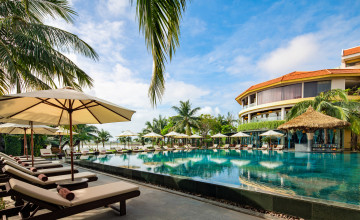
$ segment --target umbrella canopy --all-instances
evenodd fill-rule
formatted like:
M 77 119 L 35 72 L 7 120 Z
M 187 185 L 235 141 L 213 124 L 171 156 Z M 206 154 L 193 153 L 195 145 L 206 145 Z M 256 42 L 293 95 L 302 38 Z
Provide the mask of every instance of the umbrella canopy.
M 127 109 L 106 101 L 86 94 L 78 91 L 70 87 L 66 87 L 61 89 L 45 90 L 9 95 L 0 96 L 0 115 L 6 118 L 33 121 L 46 124 L 59 125 L 70 125 L 70 137 L 71 159 L 71 171 L 72 180 L 74 180 L 73 163 L 73 148 L 72 125 L 75 124 L 98 124 L 114 122 L 130 121 L 135 111 Z
M 195 134 L 193 135 L 192 135 L 188 138 L 201 138 L 203 137 Z
M 290 129 L 298 130 L 302 130 L 313 131 L 319 129 L 324 129 L 337 128 L 346 127 L 351 125 L 349 122 L 332 117 L 321 113 L 316 111 L 310 106 L 305 113 L 304 113 L 300 115 L 279 126 L 278 129 L 283 130 L 292 130 Z
M 0 133 L 15 134 L 26 134 L 26 130 L 32 129 L 30 125 L 17 124 L 11 123 L 7 123 L 5 124 L 0 125 Z M 55 135 L 57 130 L 57 128 L 53 128 L 48 126 L 42 125 L 34 125 L 33 128 L 34 134 L 44 134 Z
M 249 137 L 251 136 L 242 132 L 239 132 L 235 134 L 230 137 Z
M 128 130 L 123 132 L 118 136 L 116 137 L 127 137 L 132 136 L 136 136 L 139 134 L 130 131 Z
M 70 120 L 74 124 L 100 124 L 114 122 L 130 121 L 135 111 L 127 109 L 106 101 L 86 94 L 75 90 L 69 86 L 61 89 L 45 90 L 16 94 L 1 96 L 0 99 L 0 115 L 7 118 L 24 120 L 38 122 L 45 124 L 58 125 L 68 125 Z
M 169 133 L 163 136 L 171 137 L 174 136 L 177 136 L 179 133 L 173 131 Z
M 260 136 L 266 136 L 277 137 L 281 137 L 285 135 L 283 134 L 282 133 L 271 130 L 268 131 L 259 135 Z
M 24 155 L 28 155 L 27 152 L 27 146 L 26 148 L 27 142 L 26 136 L 28 129 L 29 131 L 32 127 L 32 134 L 47 134 L 54 135 L 57 130 L 58 129 L 42 125 L 32 125 L 34 126 L 29 125 L 9 123 L 4 124 L 0 125 L 0 133 L 15 134 L 24 134 Z M 31 144 L 33 145 L 33 141 Z M 30 139 L 33 140 L 33 138 Z
M 66 136 L 70 135 L 70 130 L 60 127 L 55 133 L 55 135 Z M 73 135 L 79 134 L 78 133 L 73 131 L 73 133 L 72 131 Z M 34 127 L 35 129 L 35 126 Z
M 189 138 L 189 135 L 184 134 L 180 133 L 176 135 L 175 138 Z
M 229 137 L 220 133 L 217 134 L 210 137 L 215 138 L 222 138 Z
M 143 137 L 150 138 L 162 138 L 163 136 L 153 132 L 149 133 L 143 136 Z

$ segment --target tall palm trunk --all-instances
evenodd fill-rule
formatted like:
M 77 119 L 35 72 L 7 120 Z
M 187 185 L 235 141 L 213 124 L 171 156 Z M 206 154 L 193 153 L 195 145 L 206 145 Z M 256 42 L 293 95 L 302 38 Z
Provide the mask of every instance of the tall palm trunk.
M 324 140 L 325 138 L 324 143 L 327 144 L 328 144 L 328 133 L 327 129 L 324 129 Z

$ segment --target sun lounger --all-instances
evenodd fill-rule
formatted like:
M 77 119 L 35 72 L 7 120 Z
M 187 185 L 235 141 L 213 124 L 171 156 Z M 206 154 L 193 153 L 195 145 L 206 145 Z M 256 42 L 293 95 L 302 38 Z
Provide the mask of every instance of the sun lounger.
M 273 149 L 276 150 L 283 150 L 284 149 L 284 145 L 277 145 L 277 147 Z
M 115 147 L 116 153 L 125 153 L 129 151 L 130 150 L 124 149 L 121 147 Z
M 268 150 L 268 145 L 264 145 L 259 149 L 262 150 Z
M 48 190 L 14 179 L 10 179 L 6 185 L 6 189 L 10 195 L 28 202 L 19 212 L 20 218 L 27 218 L 29 217 L 39 219 L 57 219 L 102 207 L 110 207 L 118 211 L 120 215 L 126 215 L 126 200 L 132 198 L 139 196 L 140 192 L 138 186 L 121 181 L 97 186 L 71 191 L 76 195 L 74 199 L 70 201 L 62 197 L 55 191 Z M 0 211 L 0 215 L 2 216 L 6 213 L 12 213 L 14 215 L 18 214 L 14 211 L 10 212 L 7 209 Z M 111 206 L 111 204 L 120 202 L 120 208 Z M 50 212 L 36 212 L 40 209 L 46 209 Z
M 72 173 L 71 172 L 71 168 L 69 167 L 52 168 L 48 169 L 41 169 L 34 172 L 29 169 L 25 168 L 25 167 L 11 161 L 5 160 L 3 161 L 4 165 L 8 165 L 14 168 L 31 175 L 36 176 L 41 175 L 39 174 L 44 174 L 47 176 L 63 175 Z M 76 169 L 73 170 L 75 171 L 73 172 L 78 173 L 78 170 Z
M 144 151 L 155 151 L 155 148 L 154 148 L 150 145 L 151 146 L 147 145 L 144 145 L 143 147 Z
M 82 150 L 81 148 L 81 153 L 82 155 L 86 155 L 91 154 L 89 155 L 94 154 L 96 153 L 94 152 L 90 152 L 88 148 L 83 148 Z
M 188 148 L 186 149 L 199 149 L 196 147 L 194 147 L 190 144 L 184 145 Z
M 40 156 L 44 158 L 49 158 L 53 159 L 51 158 L 56 158 L 56 155 L 52 153 L 51 149 L 40 149 L 40 154 L 41 154 Z
M 171 151 L 176 149 L 174 148 L 170 148 L 165 145 L 164 144 L 163 148 L 168 151 Z
M 250 144 L 245 148 L 248 150 L 249 150 L 253 149 L 253 145 L 251 144 Z
M 221 146 L 221 149 L 228 149 L 230 145 L 229 144 L 225 144 L 222 148 Z
M 177 150 L 182 150 L 186 148 L 182 147 L 181 147 L 177 145 L 172 146 Z
M 43 181 L 39 179 L 39 178 L 9 166 L 10 165 L 5 165 L 2 170 L 3 170 L 3 173 L 7 174 L 9 177 L 19 179 L 44 188 L 53 188 L 57 187 L 56 182 L 62 181 L 65 180 L 69 180 L 71 179 L 71 175 L 67 174 L 65 175 L 53 176 L 48 177 L 48 181 Z M 83 172 L 79 173 L 75 173 L 73 178 L 87 178 L 89 182 L 91 181 L 95 181 L 98 179 L 96 175 L 96 174 L 89 172 Z
M 155 152 L 156 151 L 162 151 L 163 149 L 157 145 L 154 145 Z
M 102 154 L 111 154 L 112 152 L 111 151 L 107 151 L 106 148 L 99 148 L 99 153 Z
M 68 157 L 72 156 L 71 155 L 71 150 L 70 149 L 66 149 L 65 152 Z M 79 156 L 83 154 L 79 152 L 73 152 L 73 156 Z
M 138 146 L 133 146 L 131 147 L 133 152 L 143 152 L 144 150 Z
M 213 146 L 208 148 L 209 149 L 214 149 L 218 148 L 218 144 L 214 144 Z
M 34 163 L 34 167 L 38 169 L 42 169 L 53 168 L 63 167 L 63 165 L 57 162 L 52 162 L 54 163 L 50 163 L 40 164 Z M 18 163 L 16 160 L 8 158 L 9 157 L 1 157 L 2 162 L 3 161 L 7 159 L 10 161 L 14 161 L 13 162 L 18 164 Z M 32 166 L 31 162 L 29 163 L 25 163 L 29 165 L 25 166 L 21 164 L 19 164 L 19 165 L 23 166 L 27 168 L 30 168 Z

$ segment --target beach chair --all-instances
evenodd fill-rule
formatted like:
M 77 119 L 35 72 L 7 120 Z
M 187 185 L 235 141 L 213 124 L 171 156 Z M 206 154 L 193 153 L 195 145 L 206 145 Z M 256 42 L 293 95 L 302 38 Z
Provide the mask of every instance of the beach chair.
M 52 163 L 45 163 L 37 164 L 35 161 L 34 163 L 34 167 L 37 169 L 43 169 L 54 168 L 63 167 L 63 165 L 57 162 Z M 32 164 L 31 162 L 24 162 L 18 163 L 20 162 L 12 158 L 8 157 L 1 157 L 1 159 L 2 161 L 7 160 L 11 161 L 25 167 L 25 168 L 29 168 L 33 165 Z
M 47 188 L 48 189 L 57 187 L 56 181 L 57 182 L 65 180 L 71 180 L 71 175 L 67 174 L 66 175 L 50 176 L 47 181 L 43 181 L 36 177 L 27 173 L 23 172 L 8 165 L 5 165 L 2 170 L 4 174 L 8 175 L 11 178 L 19 179 L 41 187 L 43 188 Z M 98 179 L 95 173 L 87 172 L 83 172 L 79 173 L 75 173 L 73 178 L 87 178 L 88 182 L 95 181 Z
M 82 148 L 81 150 L 81 154 L 84 155 L 91 155 L 96 153 L 94 152 L 90 152 L 88 148 Z
M 171 151 L 176 149 L 174 148 L 170 148 L 165 145 L 164 144 L 163 148 L 168 151 Z
M 273 149 L 276 150 L 283 150 L 284 149 L 284 145 L 277 145 L 277 147 Z
M 194 147 L 190 144 L 188 144 L 186 145 L 188 149 L 198 149 L 198 147 Z
M 144 145 L 143 147 L 144 151 L 155 151 L 155 147 L 154 149 L 151 145 Z
M 111 154 L 112 152 L 111 151 L 107 151 L 106 148 L 99 148 L 99 154 Z
M 57 219 L 69 216 L 102 207 L 110 207 L 116 210 L 121 215 L 126 215 L 126 200 L 140 195 L 139 187 L 135 185 L 121 181 L 97 186 L 71 191 L 75 195 L 74 199 L 70 201 L 62 197 L 55 191 L 44 189 L 22 181 L 14 179 L 10 179 L 6 186 L 7 193 L 26 202 L 25 206 L 6 209 L 0 211 L 0 215 L 8 217 L 15 215 L 19 215 L 23 219 Z M 116 207 L 111 205 L 111 204 L 119 202 L 120 206 Z M 46 209 L 46 212 L 36 212 L 41 209 Z
M 231 144 L 226 144 L 222 147 L 220 148 L 222 149 L 228 149 L 230 145 Z
M 235 149 L 240 149 L 241 148 L 241 144 L 237 144 L 236 146 L 235 144 Z
M 180 147 L 177 145 L 172 146 L 177 150 L 181 150 L 186 149 L 184 147 Z
M 143 152 L 144 150 L 138 146 L 133 146 L 131 147 L 133 152 Z
M 48 158 L 53 159 L 51 158 L 56 158 L 56 155 L 52 153 L 51 148 L 49 149 L 40 149 L 40 154 L 42 155 L 39 155 L 43 158 Z
M 154 145 L 154 150 L 157 151 L 162 151 L 163 149 L 157 145 Z
M 209 149 L 214 149 L 218 148 L 218 144 L 214 144 L 213 146 L 208 148 Z
M 52 176 L 70 174 L 71 172 L 71 167 L 49 168 L 51 169 L 42 169 L 34 171 L 26 168 L 25 167 L 11 161 L 5 160 L 3 161 L 4 165 L 8 165 L 25 173 L 29 174 L 33 176 L 37 176 L 41 174 L 45 174 L 47 176 Z M 78 170 L 74 168 L 74 173 L 78 173 Z
M 71 155 L 71 150 L 70 149 L 66 149 L 65 152 L 68 157 L 72 156 Z M 75 156 L 79 156 L 83 154 L 80 152 L 73 152 L 74 157 Z
M 129 151 L 125 149 L 124 149 L 121 147 L 115 147 L 116 153 L 125 153 Z
M 263 146 L 259 149 L 262 150 L 268 150 L 268 146 L 269 145 L 266 144 L 262 145 Z
M 248 150 L 252 150 L 253 149 L 253 145 L 251 144 L 250 144 L 245 148 Z

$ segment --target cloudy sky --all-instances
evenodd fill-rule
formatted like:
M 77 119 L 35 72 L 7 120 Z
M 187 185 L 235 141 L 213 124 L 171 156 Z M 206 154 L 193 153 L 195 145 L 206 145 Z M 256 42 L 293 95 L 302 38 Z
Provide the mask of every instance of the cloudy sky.
M 217 114 L 236 113 L 241 109 L 239 104 L 235 101 L 235 97 L 251 85 L 297 70 L 302 71 L 336 67 L 340 65 L 341 50 L 360 45 L 360 1 L 297 1 L 209 0 L 194 0 L 189 3 L 183 18 L 181 29 L 181 46 L 172 62 L 167 65 L 166 92 L 162 102 L 155 109 L 151 107 L 147 94 L 152 68 L 152 59 L 145 45 L 144 37 L 139 33 L 134 7 L 130 5 L 128 0 L 72 0 L 71 3 L 78 15 L 74 24 L 68 24 L 57 21 L 49 20 L 48 24 L 62 28 L 76 34 L 96 49 L 100 56 L 100 61 L 94 62 L 74 54 L 67 54 L 96 81 L 93 87 L 85 92 L 137 111 L 130 122 L 100 125 L 114 136 L 125 130 L 141 131 L 145 122 L 159 115 L 168 116 L 175 114 L 171 107 L 178 104 L 180 100 L 190 100 L 194 107 L 201 107 L 201 113 Z

